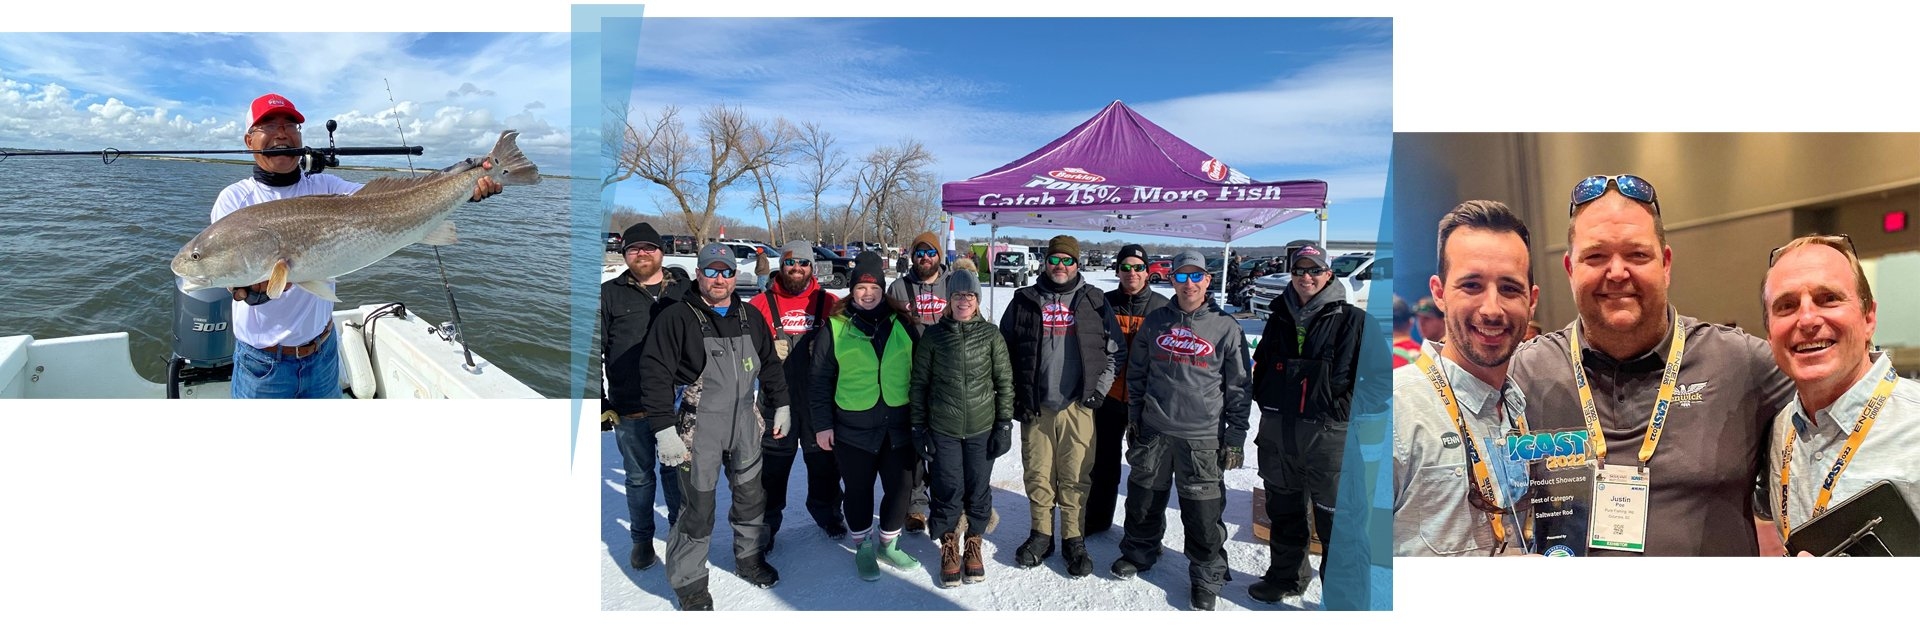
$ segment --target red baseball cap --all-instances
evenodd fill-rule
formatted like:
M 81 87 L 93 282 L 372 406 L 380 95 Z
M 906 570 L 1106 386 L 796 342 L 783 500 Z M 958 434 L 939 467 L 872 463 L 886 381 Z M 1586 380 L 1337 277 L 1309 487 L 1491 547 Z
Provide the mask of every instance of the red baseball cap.
M 258 124 L 261 119 L 274 114 L 285 114 L 291 117 L 297 123 L 304 123 L 304 116 L 300 114 L 290 100 L 278 94 L 268 93 L 257 98 L 253 101 L 249 110 L 249 128 Z

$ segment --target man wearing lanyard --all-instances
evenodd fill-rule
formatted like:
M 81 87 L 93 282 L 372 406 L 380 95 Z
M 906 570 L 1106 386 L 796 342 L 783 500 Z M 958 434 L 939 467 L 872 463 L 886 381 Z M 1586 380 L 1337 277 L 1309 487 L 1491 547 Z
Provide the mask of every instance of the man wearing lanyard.
M 1525 397 L 1507 382 L 1507 363 L 1523 337 L 1540 293 L 1531 280 L 1529 229 L 1502 202 L 1475 200 L 1461 203 L 1439 221 L 1438 274 L 1429 279 L 1429 289 L 1446 318 L 1446 342 L 1427 341 L 1409 366 L 1394 370 L 1394 556 L 1455 556 L 1504 553 L 1510 545 L 1521 544 L 1514 552 L 1524 551 L 1523 525 L 1515 511 L 1527 474 L 1504 457 L 1510 433 L 1525 433 Z
M 1819 235 L 1799 238 L 1773 251 L 1763 292 L 1763 306 L 1774 360 L 1794 384 L 1796 399 L 1774 419 L 1769 491 L 1782 540 L 1795 528 L 1881 479 L 1890 480 L 1909 503 L 1920 501 L 1920 384 L 1897 377 L 1887 353 L 1870 351 L 1878 307 L 1848 237 Z
M 1791 396 L 1791 383 L 1775 368 L 1766 342 L 1738 330 L 1679 315 L 1667 299 L 1673 262 L 1653 185 L 1635 175 L 1591 176 L 1574 185 L 1569 206 L 1568 254 L 1562 259 L 1580 316 L 1570 327 L 1523 343 L 1514 354 L 1509 376 L 1528 396 L 1527 416 L 1535 431 L 1580 431 L 1605 440 L 1587 442 L 1596 479 L 1625 483 L 1627 501 L 1619 511 L 1593 517 L 1591 554 L 1751 556 L 1759 552 L 1757 532 L 1773 528 L 1756 520 L 1755 488 L 1766 460 L 1768 428 Z

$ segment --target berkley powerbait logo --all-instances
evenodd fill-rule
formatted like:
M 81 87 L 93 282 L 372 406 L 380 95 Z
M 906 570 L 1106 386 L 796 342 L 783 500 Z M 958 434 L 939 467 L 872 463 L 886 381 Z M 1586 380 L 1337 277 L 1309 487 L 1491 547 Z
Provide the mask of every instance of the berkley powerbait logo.
M 1507 440 L 1509 460 L 1523 462 L 1544 461 L 1546 469 L 1557 470 L 1587 466 L 1588 440 L 1587 431 L 1579 431 L 1545 432 L 1513 437 Z
M 1197 336 L 1187 327 L 1175 326 L 1165 333 L 1157 337 L 1155 342 L 1162 349 L 1175 355 L 1188 356 L 1212 356 L 1214 349 L 1212 343 Z
M 1098 183 L 1107 180 L 1102 176 L 1098 175 L 1077 167 L 1069 167 L 1061 169 L 1049 171 L 1047 175 L 1059 180 L 1080 183 Z

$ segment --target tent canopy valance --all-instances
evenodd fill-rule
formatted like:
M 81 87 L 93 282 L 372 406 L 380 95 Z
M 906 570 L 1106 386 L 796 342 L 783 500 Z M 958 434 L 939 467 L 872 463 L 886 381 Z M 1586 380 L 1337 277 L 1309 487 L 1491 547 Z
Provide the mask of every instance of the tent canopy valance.
M 943 209 L 957 218 L 980 224 L 1076 231 L 1120 232 L 1228 242 L 1326 207 L 1327 183 L 1319 180 L 1256 182 L 1141 116 L 1117 100 L 1089 120 L 1031 154 L 982 175 L 943 185 Z

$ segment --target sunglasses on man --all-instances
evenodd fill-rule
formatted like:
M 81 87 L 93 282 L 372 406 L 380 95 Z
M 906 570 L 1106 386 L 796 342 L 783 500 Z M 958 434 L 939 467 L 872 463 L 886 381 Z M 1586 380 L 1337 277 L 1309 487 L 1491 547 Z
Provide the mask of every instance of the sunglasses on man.
M 782 266 L 793 267 L 806 267 L 810 268 L 812 265 L 812 260 L 808 259 L 790 258 L 785 258 L 781 260 Z
M 719 278 L 724 278 L 731 279 L 735 277 L 737 271 L 729 268 L 725 269 L 703 268 L 700 273 L 708 279 Z
M 1291 274 L 1298 276 L 1314 276 L 1328 272 L 1329 269 L 1322 267 L 1296 267 L 1291 270 Z
M 1570 218 L 1578 206 L 1591 202 L 1603 196 L 1610 186 L 1628 198 L 1650 205 L 1655 215 L 1659 215 L 1659 205 L 1654 188 L 1647 180 L 1631 174 L 1621 174 L 1614 176 L 1595 175 L 1584 178 L 1575 185 L 1570 196 L 1569 213 Z
M 1172 274 L 1172 278 L 1175 283 L 1197 283 L 1203 281 L 1207 273 L 1203 272 L 1176 272 Z
M 1814 239 L 1814 243 L 1822 244 L 1852 255 L 1857 259 L 1857 253 L 1848 234 L 1821 235 Z M 1772 268 L 1783 251 L 1787 246 L 1773 248 L 1769 254 L 1768 267 Z
M 1050 255 L 1046 260 L 1048 264 L 1062 266 L 1072 266 L 1077 263 L 1077 259 L 1071 256 L 1057 255 Z
M 940 252 L 936 249 L 920 249 L 912 251 L 915 257 L 926 258 L 930 258 L 937 257 Z
M 1126 273 L 1130 272 L 1133 273 L 1145 272 L 1148 267 L 1146 264 L 1117 264 L 1115 269 L 1119 272 Z

